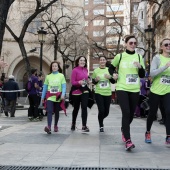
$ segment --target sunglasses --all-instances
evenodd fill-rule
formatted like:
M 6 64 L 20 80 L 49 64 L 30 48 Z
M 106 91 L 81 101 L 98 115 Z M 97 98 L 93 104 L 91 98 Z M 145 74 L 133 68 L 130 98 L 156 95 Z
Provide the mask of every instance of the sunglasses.
M 134 45 L 132 44 L 137 45 L 137 42 L 129 42 L 129 45 Z
M 168 44 L 170 47 L 170 43 L 163 44 L 165 45 L 163 46 L 168 47 Z

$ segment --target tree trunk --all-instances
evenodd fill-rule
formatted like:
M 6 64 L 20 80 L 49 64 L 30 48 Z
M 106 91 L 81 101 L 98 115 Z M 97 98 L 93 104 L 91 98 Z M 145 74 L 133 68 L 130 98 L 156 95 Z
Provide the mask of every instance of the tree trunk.
M 54 61 L 58 60 L 57 59 L 58 45 L 58 39 L 56 35 L 55 34 L 54 41 Z
M 0 55 L 1 57 L 2 45 L 3 41 L 3 37 L 5 32 L 6 18 L 7 20 L 8 11 L 11 5 L 14 1 L 15 0 L 0 0 Z
M 27 73 L 29 77 L 31 73 L 30 63 L 28 59 L 26 50 L 24 44 L 24 43 L 22 40 L 18 42 L 21 52 L 22 57 L 23 57 L 26 70 Z

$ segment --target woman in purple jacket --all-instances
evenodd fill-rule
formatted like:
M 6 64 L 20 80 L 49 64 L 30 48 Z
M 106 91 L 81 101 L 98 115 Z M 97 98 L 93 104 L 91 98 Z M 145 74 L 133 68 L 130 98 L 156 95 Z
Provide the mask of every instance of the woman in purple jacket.
M 87 120 L 87 110 L 89 94 L 88 87 L 87 88 L 88 78 L 87 61 L 87 60 L 84 56 L 80 56 L 75 62 L 75 67 L 72 71 L 71 78 L 71 82 L 72 86 L 71 91 L 73 106 L 74 108 L 72 114 L 72 123 L 71 130 L 74 131 L 76 126 L 76 121 L 79 109 L 81 103 L 81 107 L 82 113 L 81 112 L 82 121 L 82 131 L 85 132 L 89 132 L 89 128 L 86 126 Z

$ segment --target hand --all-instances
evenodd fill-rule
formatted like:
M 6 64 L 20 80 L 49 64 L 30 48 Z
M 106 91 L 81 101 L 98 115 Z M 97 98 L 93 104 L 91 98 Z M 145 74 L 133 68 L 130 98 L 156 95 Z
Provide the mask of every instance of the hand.
M 78 83 L 81 85 L 85 84 L 84 83 L 83 79 L 82 81 L 81 79 Z
M 103 76 L 107 79 L 110 79 L 112 77 L 110 75 L 106 74 Z
M 141 68 L 141 64 L 138 62 L 135 62 L 133 63 L 134 65 L 135 66 L 139 68 Z
M 65 100 L 65 96 L 61 96 L 61 100 Z
M 98 75 L 95 79 L 96 82 L 100 81 L 100 77 Z
M 170 62 L 169 62 L 165 65 L 168 67 L 170 67 Z
M 118 74 L 116 73 L 113 74 L 113 79 L 116 80 L 118 79 Z

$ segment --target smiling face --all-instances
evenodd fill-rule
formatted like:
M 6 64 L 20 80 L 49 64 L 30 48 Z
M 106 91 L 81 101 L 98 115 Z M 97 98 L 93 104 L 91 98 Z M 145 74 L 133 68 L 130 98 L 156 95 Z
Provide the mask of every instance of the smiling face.
M 57 63 L 53 63 L 52 66 L 52 71 L 54 72 L 58 71 L 59 68 Z
M 126 49 L 130 51 L 135 51 L 136 45 L 137 47 L 137 42 L 135 38 L 130 38 L 125 45 L 126 45 Z
M 163 50 L 163 53 L 170 53 L 170 39 L 167 39 L 163 40 L 163 41 L 160 48 Z
M 99 62 L 100 66 L 105 67 L 106 66 L 106 62 L 107 62 L 105 57 L 100 57 Z
M 81 57 L 78 62 L 78 64 L 80 67 L 84 67 L 86 63 L 86 61 L 84 57 Z

